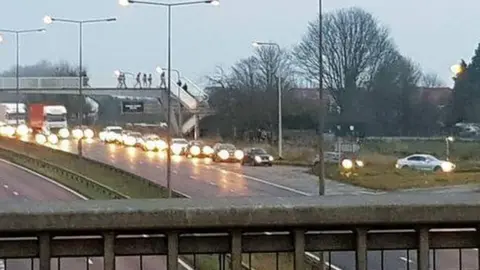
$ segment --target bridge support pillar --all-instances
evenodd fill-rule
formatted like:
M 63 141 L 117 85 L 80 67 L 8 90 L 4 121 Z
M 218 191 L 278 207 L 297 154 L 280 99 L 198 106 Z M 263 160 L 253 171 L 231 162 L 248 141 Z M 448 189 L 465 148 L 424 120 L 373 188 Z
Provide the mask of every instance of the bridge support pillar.
M 179 244 L 178 233 L 177 233 L 172 232 L 167 234 L 167 269 L 170 270 L 178 270 L 178 254 L 179 256 L 178 250 Z
M 241 270 L 243 269 L 242 264 L 242 232 L 238 230 L 236 230 L 231 233 L 231 265 L 230 269 L 233 270 Z
M 418 265 L 418 269 L 421 270 L 429 270 L 429 229 L 427 228 L 420 228 L 418 232 L 418 247 L 417 251 Z
M 294 269 L 297 270 L 302 270 L 306 269 L 305 264 L 305 231 L 300 229 L 298 229 L 293 232 L 294 248 Z
M 104 266 L 103 270 L 115 270 L 116 265 L 115 260 L 114 246 L 115 244 L 115 234 L 111 232 L 109 232 L 104 234 L 103 239 L 104 237 Z
M 367 270 L 367 230 L 363 229 L 357 229 L 356 232 L 356 270 Z
M 199 123 L 199 116 L 200 115 L 196 114 L 193 116 L 195 117 L 194 134 L 194 140 L 198 140 L 200 134 Z
M 51 238 L 49 234 L 45 233 L 38 236 L 39 244 L 39 270 L 50 270 L 51 268 Z

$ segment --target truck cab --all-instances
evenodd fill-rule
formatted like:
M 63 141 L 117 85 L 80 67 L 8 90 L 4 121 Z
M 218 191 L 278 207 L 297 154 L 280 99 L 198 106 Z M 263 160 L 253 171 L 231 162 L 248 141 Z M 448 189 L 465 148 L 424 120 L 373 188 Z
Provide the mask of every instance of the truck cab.
M 62 129 L 68 129 L 67 118 L 67 111 L 65 106 L 59 105 L 32 104 L 31 104 L 30 103 L 29 110 L 29 115 L 30 125 L 35 131 L 47 130 L 52 133 L 56 134 Z
M 18 124 L 25 124 L 26 114 L 26 108 L 25 104 L 21 103 L 18 103 L 18 113 L 17 110 L 17 104 L 15 103 L 0 103 L 0 122 L 2 122 L 7 125 L 13 126 L 17 125 L 17 118 L 18 120 Z

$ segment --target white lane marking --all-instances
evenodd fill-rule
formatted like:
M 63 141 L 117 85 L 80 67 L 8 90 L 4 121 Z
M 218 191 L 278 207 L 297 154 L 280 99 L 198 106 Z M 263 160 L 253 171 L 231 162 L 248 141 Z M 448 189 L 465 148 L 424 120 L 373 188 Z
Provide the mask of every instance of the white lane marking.
M 89 258 L 88 260 L 88 264 L 91 265 L 93 264 L 93 261 Z
M 171 171 L 175 174 L 178 174 L 178 171 L 176 170 Z
M 53 184 L 63 189 L 77 197 L 83 200 L 90 200 L 87 197 L 53 180 L 29 169 L 21 166 L 17 164 L 15 164 L 3 159 L 0 159 L 0 162 L 3 162 L 24 171 L 43 179 L 48 182 Z M 195 269 L 191 267 L 185 262 L 179 258 L 178 263 L 188 270 L 195 270 Z M 191 197 L 184 194 L 180 194 L 187 198 Z M 94 262 L 89 259 L 89 264 L 94 264 L 92 263 Z M 1 268 L 0 266 L 0 270 L 2 270 Z
M 29 169 L 3 159 L 0 159 L 0 162 L 2 162 L 15 167 L 28 173 L 36 176 L 60 188 L 65 190 L 79 198 L 83 199 L 84 200 L 88 200 L 88 198 L 81 194 L 49 178 Z
M 216 185 L 215 183 L 210 181 L 209 184 L 213 186 L 217 186 Z
M 198 178 L 195 176 L 191 176 L 188 178 L 195 180 Z
M 399 259 L 405 262 L 411 263 L 415 263 L 413 261 L 404 257 L 399 257 Z
M 18 196 L 20 194 L 18 192 L 14 191 L 13 190 L 13 195 Z
M 214 168 L 224 173 L 231 173 L 238 176 L 246 178 L 250 180 L 268 185 L 287 191 L 305 196 L 312 196 L 312 194 L 308 193 L 292 188 L 281 185 L 271 182 L 255 177 L 243 174 L 238 173 L 233 171 L 226 170 L 219 168 Z
M 4 259 L 0 259 L 0 270 L 5 270 L 5 260 Z
M 341 270 L 343 269 L 339 267 L 334 265 L 331 263 L 327 261 L 325 261 L 324 264 L 334 270 Z M 317 261 L 320 261 L 320 258 L 314 254 L 310 252 L 305 252 L 306 255 L 312 258 Z
M 142 237 L 146 238 L 150 237 L 146 234 L 142 234 Z
M 7 185 L 3 185 L 4 188 L 7 189 L 10 187 Z

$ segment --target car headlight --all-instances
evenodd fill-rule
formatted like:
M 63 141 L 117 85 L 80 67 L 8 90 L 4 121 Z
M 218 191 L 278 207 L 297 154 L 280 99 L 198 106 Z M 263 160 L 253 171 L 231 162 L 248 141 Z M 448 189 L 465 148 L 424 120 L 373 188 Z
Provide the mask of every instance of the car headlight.
M 239 160 L 243 159 L 244 155 L 243 151 L 239 150 L 236 150 L 234 154 L 235 158 Z
M 70 133 L 68 129 L 67 128 L 64 128 L 60 129 L 58 133 L 59 137 L 63 139 L 67 139 L 70 135 Z
M 16 134 L 20 136 L 24 136 L 28 134 L 29 131 L 27 126 L 22 124 L 23 125 L 19 125 L 16 130 Z
M 451 172 L 455 169 L 456 165 L 450 162 L 442 162 L 441 167 L 443 172 Z
M 181 145 L 177 144 L 173 144 L 171 147 L 171 149 L 172 153 L 176 155 L 180 155 L 183 149 L 183 147 Z
M 347 169 L 351 169 L 353 168 L 353 164 L 352 160 L 348 159 L 344 159 L 341 164 L 343 168 L 349 170 Z
M 257 163 L 260 163 L 262 161 L 261 157 L 257 156 L 255 156 L 254 159 Z
M 86 129 L 82 132 L 84 133 L 84 137 L 88 139 L 92 139 L 94 136 L 94 131 L 91 129 Z
M 46 143 L 47 141 L 47 137 L 43 134 L 36 134 L 35 136 L 35 140 L 37 143 L 42 145 Z
M 149 151 L 153 151 L 156 147 L 156 145 L 154 141 L 147 141 L 145 144 L 145 148 Z
M 194 156 L 198 156 L 201 152 L 200 147 L 195 145 L 191 147 L 190 150 L 190 154 Z
M 137 140 L 133 137 L 127 136 L 129 137 L 126 137 L 124 141 L 125 145 L 130 146 L 131 146 L 135 145 L 136 141 Z
M 356 162 L 355 162 L 357 167 L 364 167 L 364 162 L 360 160 L 356 160 Z
M 14 127 L 10 126 L 6 126 L 4 130 L 4 134 L 7 136 L 11 136 L 15 135 L 16 130 L 15 129 Z
M 72 131 L 72 135 L 76 140 L 77 138 L 77 140 L 82 138 L 84 135 L 82 130 L 80 129 L 75 129 Z
M 224 150 L 220 150 L 222 151 L 219 151 L 217 155 L 223 160 L 225 160 L 229 158 L 229 154 L 228 151 Z
M 49 143 L 53 144 L 57 144 L 58 142 L 58 136 L 54 134 L 49 134 L 51 135 L 48 135 L 47 139 Z
M 209 155 L 213 154 L 214 150 L 213 151 L 212 147 L 208 146 L 204 146 L 202 150 L 203 153 L 207 155 Z
M 274 160 L 273 156 L 269 156 L 269 161 L 273 161 Z
M 99 138 L 101 141 L 105 141 L 107 139 L 107 135 L 106 132 L 102 131 L 99 133 Z
M 166 142 L 162 140 L 158 140 L 157 142 L 156 140 L 156 147 L 160 150 L 164 150 L 168 147 L 167 146 Z

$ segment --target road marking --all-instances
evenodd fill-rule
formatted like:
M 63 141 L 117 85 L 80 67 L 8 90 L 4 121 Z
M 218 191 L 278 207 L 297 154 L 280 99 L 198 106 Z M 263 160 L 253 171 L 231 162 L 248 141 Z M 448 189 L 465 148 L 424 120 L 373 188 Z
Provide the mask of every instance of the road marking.
M 176 170 L 171 171 L 175 174 L 178 174 L 178 171 Z
M 20 195 L 19 194 L 18 192 L 14 191 L 13 190 L 13 194 L 16 196 Z
M 198 178 L 195 176 L 191 176 L 188 178 L 195 180 Z
M 3 185 L 4 188 L 7 189 L 10 187 L 7 185 Z
M 415 263 L 413 261 L 404 257 L 399 257 L 400 260 L 410 263 Z
M 146 234 L 143 234 L 142 237 L 146 238 L 150 237 Z
M 24 171 L 43 179 L 48 182 L 53 184 L 63 189 L 77 197 L 83 200 L 90 200 L 87 197 L 53 180 L 45 176 L 33 171 L 29 169 L 3 159 L 0 159 L 0 162 L 3 162 Z M 178 263 L 188 270 L 195 270 L 195 269 L 179 258 Z M 191 197 L 185 194 L 181 193 L 179 193 L 187 198 L 191 198 Z M 1 266 L 3 262 L 4 261 L 0 260 L 0 270 L 5 270 L 1 268 Z M 89 259 L 88 264 L 94 264 L 92 263 L 94 262 Z
M 262 183 L 268 185 L 287 191 L 305 196 L 312 196 L 312 194 L 308 193 L 292 188 L 281 185 L 264 180 L 263 180 L 259 178 L 231 171 L 226 170 L 219 168 L 215 168 L 215 169 L 225 173 L 227 172 L 242 177 L 249 179 L 256 182 Z
M 339 267 L 334 265 L 329 262 L 325 261 L 324 264 L 334 270 L 341 270 L 343 269 Z M 305 252 L 306 255 L 312 258 L 317 261 L 320 261 L 320 258 L 312 253 L 310 252 Z
M 4 259 L 0 259 L 0 270 L 5 270 L 5 260 Z
M 217 186 L 216 185 L 215 183 L 210 181 L 209 184 L 213 186 Z

